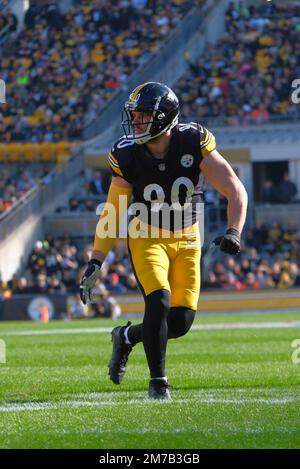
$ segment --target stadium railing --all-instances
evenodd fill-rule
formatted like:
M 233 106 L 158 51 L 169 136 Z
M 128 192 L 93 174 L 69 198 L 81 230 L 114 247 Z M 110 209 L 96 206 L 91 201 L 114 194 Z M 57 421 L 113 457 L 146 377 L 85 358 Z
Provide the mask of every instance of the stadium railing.
M 9 10 L 19 1 L 17 0 L 10 0 L 6 2 L 0 2 L 0 12 L 4 12 Z
M 271 144 L 296 143 L 300 142 L 300 120 L 286 121 L 278 119 L 278 120 L 275 119 L 268 123 L 263 124 L 241 125 L 218 125 L 218 121 L 212 119 L 210 123 L 209 123 L 200 117 L 190 117 L 186 119 L 182 119 L 182 121 L 194 121 L 199 122 L 203 125 L 207 126 L 214 134 L 219 145 L 232 147 L 232 145 L 247 146 L 258 144 L 263 144 L 267 145 Z
M 266 119 L 262 121 L 258 118 L 248 118 L 248 123 L 242 123 L 247 117 L 242 117 L 237 125 L 239 125 L 243 127 L 247 125 L 259 126 L 263 124 L 264 125 L 269 126 L 267 125 L 290 123 L 300 123 L 300 111 L 294 114 L 271 115 Z M 189 115 L 189 118 L 182 118 L 183 121 L 187 121 L 201 119 L 201 123 L 204 125 L 212 125 L 230 127 L 234 126 L 234 124 L 228 122 L 233 116 L 226 116 L 222 115 L 218 116 L 194 117 Z
M 300 226 L 300 201 L 296 201 L 288 204 L 257 204 L 253 207 L 255 220 L 262 220 L 266 223 L 278 222 L 283 225 L 288 225 L 292 224 L 296 226 Z

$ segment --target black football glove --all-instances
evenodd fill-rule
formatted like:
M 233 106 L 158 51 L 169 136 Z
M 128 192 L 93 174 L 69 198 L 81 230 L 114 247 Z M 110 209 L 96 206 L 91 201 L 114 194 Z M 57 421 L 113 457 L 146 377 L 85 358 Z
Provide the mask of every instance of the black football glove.
M 216 238 L 215 239 L 212 243 L 211 247 L 218 246 L 219 246 L 220 250 L 225 253 L 234 255 L 238 253 L 240 250 L 240 235 L 239 231 L 234 228 L 229 228 L 226 232 L 224 236 L 220 236 Z
M 84 304 L 90 303 L 92 302 L 91 291 L 94 287 L 97 279 L 100 275 L 102 263 L 96 259 L 92 259 L 88 262 L 88 266 L 82 278 L 80 285 L 80 298 Z

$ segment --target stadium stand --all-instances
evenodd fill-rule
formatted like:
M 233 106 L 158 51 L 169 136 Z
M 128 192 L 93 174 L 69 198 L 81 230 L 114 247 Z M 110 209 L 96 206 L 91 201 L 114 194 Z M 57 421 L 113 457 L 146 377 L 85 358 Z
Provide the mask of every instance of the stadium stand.
M 159 49 L 160 45 L 176 26 L 182 17 L 195 3 L 189 0 L 175 0 L 171 2 L 155 1 L 103 2 L 76 1 L 73 7 L 64 15 L 60 12 L 57 2 L 51 2 L 51 11 L 48 5 L 33 6 L 26 12 L 25 27 L 18 37 L 13 36 L 7 40 L 0 61 L 1 76 L 7 83 L 7 92 L 10 96 L 10 105 L 6 104 L 1 107 L 2 130 L 6 142 L 56 142 L 77 141 L 81 139 L 83 126 L 100 110 L 138 65 L 146 61 L 150 53 Z
M 176 84 L 175 89 L 183 102 L 182 115 L 189 120 L 193 115 L 195 119 L 215 125 L 227 124 L 231 125 L 255 123 L 260 124 L 268 122 L 271 118 L 299 118 L 299 109 L 290 102 L 291 82 L 300 76 L 300 6 L 291 2 L 265 2 L 261 4 L 248 6 L 245 2 L 231 2 L 226 12 L 226 34 L 215 44 L 209 45 L 196 63 L 189 63 L 189 69 Z
M 2 138 L 0 145 L 0 165 L 8 163 L 63 163 L 72 151 L 74 141 L 81 141 L 83 127 L 103 106 L 137 66 L 147 60 L 150 53 L 157 49 L 195 2 L 187 0 L 175 0 L 171 2 L 133 0 L 129 2 L 104 2 L 73 1 L 73 5 L 65 14 L 61 13 L 57 2 L 32 3 L 26 13 L 24 29 L 17 36 L 15 16 L 11 12 L 0 13 L 0 30 L 8 34 L 2 48 L 0 59 L 1 78 L 5 80 L 9 102 L 0 106 L 0 131 Z M 1 212 L 6 211 L 25 194 L 12 191 L 13 171 L 5 167 L 5 171 L 10 189 L 11 197 L 1 193 Z M 94 203 L 83 201 L 83 209 L 90 211 L 96 207 Z
M 49 168 L 69 154 L 74 141 L 80 141 L 83 125 L 93 119 L 96 114 L 124 83 L 131 72 L 149 57 L 149 53 L 155 51 L 195 3 L 187 0 L 169 2 L 138 0 L 113 2 L 74 1 L 74 5 L 64 16 L 56 6 L 50 14 L 47 5 L 29 8 L 25 18 L 25 28 L 18 38 L 12 33 L 6 42 L 0 62 L 2 75 L 18 84 L 8 90 L 12 95 L 13 106 L 0 106 L 0 130 L 6 141 L 0 144 L 0 214 L 9 209 L 15 201 L 40 184 L 49 173 Z M 230 125 L 268 122 L 271 116 L 293 118 L 298 111 L 289 102 L 289 84 L 300 72 L 299 7 L 289 2 L 283 4 L 271 3 L 248 7 L 243 3 L 232 2 L 226 12 L 226 33 L 217 44 L 208 45 L 197 63 L 190 63 L 188 72 L 176 83 L 175 90 L 181 99 L 183 117 L 209 124 L 210 120 Z M 244 248 L 237 260 L 218 259 L 210 268 L 203 282 L 203 289 L 223 288 L 232 289 L 282 288 L 300 285 L 299 231 L 294 227 L 274 225 L 247 230 Z M 10 294 L 28 292 L 77 292 L 79 279 L 92 245 L 83 246 L 81 241 L 55 239 L 49 234 L 44 241 L 37 241 L 25 273 L 18 273 L 6 284 L 2 283 L 1 291 Z M 100 169 L 78 181 L 78 186 L 67 205 L 56 207 L 56 213 L 95 213 L 96 206 L 105 199 L 109 182 L 109 174 Z M 108 271 L 104 272 L 101 287 L 113 293 L 137 291 L 137 285 L 131 269 L 127 252 L 118 247 L 110 254 Z M 267 180 L 262 191 L 261 202 L 270 204 L 295 202 L 297 194 L 296 186 L 286 174 L 277 186 Z M 226 202 L 213 191 L 208 189 L 205 194 L 206 205 L 210 208 L 208 221 L 215 231 L 221 221 L 226 221 Z M 215 217 L 220 208 L 222 217 Z M 106 23 L 114 26 L 108 29 Z

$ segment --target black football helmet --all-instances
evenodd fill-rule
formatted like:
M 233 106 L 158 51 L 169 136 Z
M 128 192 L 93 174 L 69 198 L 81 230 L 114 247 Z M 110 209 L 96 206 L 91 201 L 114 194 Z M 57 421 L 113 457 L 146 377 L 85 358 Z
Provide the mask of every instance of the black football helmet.
M 178 123 L 179 109 L 179 102 L 177 97 L 173 91 L 166 85 L 156 82 L 147 82 L 135 88 L 129 96 L 129 100 L 125 102 L 124 109 L 122 113 L 122 125 L 126 138 L 130 139 L 139 144 L 143 144 L 172 128 Z M 132 112 L 150 112 L 152 117 L 143 124 L 148 124 L 145 132 L 137 134 L 135 131 L 135 124 L 133 124 L 133 119 Z

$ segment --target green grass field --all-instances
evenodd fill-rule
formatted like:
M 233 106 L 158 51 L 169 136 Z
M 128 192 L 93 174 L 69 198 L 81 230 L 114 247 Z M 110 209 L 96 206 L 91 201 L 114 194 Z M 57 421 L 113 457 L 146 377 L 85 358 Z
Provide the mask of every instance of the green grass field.
M 222 314 L 197 317 L 195 324 L 208 327 L 191 331 L 183 338 L 169 342 L 167 360 L 168 377 L 172 385 L 172 402 L 152 402 L 147 399 L 148 373 L 142 344 L 137 345 L 130 356 L 127 374 L 121 386 L 115 386 L 108 380 L 107 367 L 111 350 L 110 334 L 98 328 L 112 328 L 118 323 L 100 320 L 65 322 L 53 322 L 47 325 L 36 323 L 0 323 L 0 338 L 6 342 L 7 362 L 0 364 L 0 448 L 7 448 L 204 448 L 300 448 L 300 364 L 292 363 L 292 342 L 300 337 L 300 313 L 280 314 L 228 315 Z M 299 323 L 279 324 L 273 328 L 271 323 L 295 321 Z M 24 331 L 36 332 L 24 335 Z

